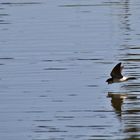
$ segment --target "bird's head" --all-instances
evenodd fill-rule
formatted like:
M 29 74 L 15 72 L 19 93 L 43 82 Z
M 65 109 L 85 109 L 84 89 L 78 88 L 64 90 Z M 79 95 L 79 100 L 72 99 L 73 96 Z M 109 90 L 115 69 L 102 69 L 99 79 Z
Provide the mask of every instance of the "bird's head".
M 109 84 L 112 84 L 113 83 L 113 79 L 111 78 L 110 78 L 105 81 Z

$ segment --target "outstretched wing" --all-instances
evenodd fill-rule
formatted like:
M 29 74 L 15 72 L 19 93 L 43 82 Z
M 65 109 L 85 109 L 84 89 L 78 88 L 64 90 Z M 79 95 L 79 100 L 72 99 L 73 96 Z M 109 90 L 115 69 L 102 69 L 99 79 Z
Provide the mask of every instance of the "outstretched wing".
M 121 72 L 123 68 L 123 65 L 121 68 L 121 63 L 118 63 L 113 69 L 110 74 L 112 78 L 122 78 L 123 77 L 121 73 Z

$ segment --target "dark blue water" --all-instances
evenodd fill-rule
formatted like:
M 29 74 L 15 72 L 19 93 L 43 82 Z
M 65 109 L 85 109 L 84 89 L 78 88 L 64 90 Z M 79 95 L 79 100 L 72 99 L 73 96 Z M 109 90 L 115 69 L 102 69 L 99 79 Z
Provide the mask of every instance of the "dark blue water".
M 87 0 L 68 0 L 27 0 L 1 0 L 0 3 L 0 139 L 7 140 L 70 140 L 117 139 L 140 139 L 140 87 L 140 29 L 139 27 L 140 23 L 139 17 L 140 13 L 140 1 L 136 0 L 93 0 L 95 1 Z M 107 85 L 106 80 L 109 76 L 111 70 L 118 62 L 122 62 L 124 66 L 123 74 L 137 77 L 137 80 L 132 81 L 119 84 Z

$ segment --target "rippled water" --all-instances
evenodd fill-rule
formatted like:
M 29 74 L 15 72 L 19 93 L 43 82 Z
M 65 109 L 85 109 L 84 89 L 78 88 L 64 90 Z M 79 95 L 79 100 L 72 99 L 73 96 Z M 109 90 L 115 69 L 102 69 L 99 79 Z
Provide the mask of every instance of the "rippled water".
M 7 140 L 69 140 L 118 139 L 140 139 L 140 63 L 140 22 L 139 18 L 140 12 L 140 1 L 136 0 L 85 0 L 68 0 L 27 0 L 1 0 L 0 3 L 0 91 L 0 139 Z M 125 65 L 124 74 L 137 77 L 137 80 L 132 81 L 119 84 L 107 85 L 104 80 L 108 79 L 112 67 L 120 61 Z

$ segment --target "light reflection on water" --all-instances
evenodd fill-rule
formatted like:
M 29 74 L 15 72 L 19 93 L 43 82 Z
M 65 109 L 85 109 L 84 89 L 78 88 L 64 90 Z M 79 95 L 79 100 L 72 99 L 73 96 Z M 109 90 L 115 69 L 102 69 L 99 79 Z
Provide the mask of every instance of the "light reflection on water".
M 85 139 L 89 140 L 94 139 L 129 139 L 140 138 L 139 99 L 140 99 L 139 88 L 140 82 L 139 63 L 140 47 L 139 37 L 140 33 L 139 28 L 139 2 L 134 0 L 114 1 L 73 1 L 75 0 L 67 1 L 45 1 L 41 0 L 31 1 L 17 1 L 12 2 L 6 1 L 0 1 L 0 28 L 1 32 L 0 43 L 0 111 L 0 139 L 11 140 L 19 139 L 46 140 L 54 139 L 57 140 L 77 139 L 81 140 Z M 104 81 L 108 78 L 111 68 L 120 61 L 125 65 L 124 74 L 137 77 L 136 80 L 124 83 L 111 85 L 107 85 Z

